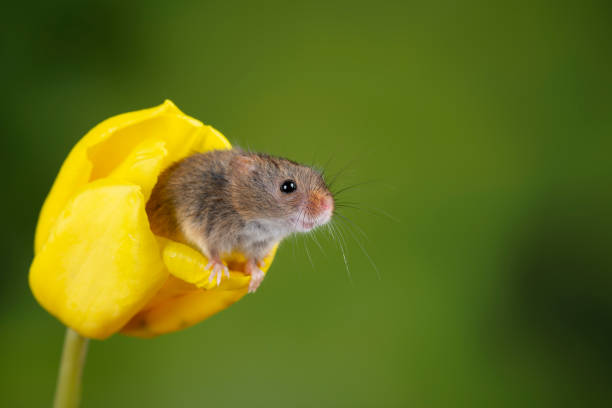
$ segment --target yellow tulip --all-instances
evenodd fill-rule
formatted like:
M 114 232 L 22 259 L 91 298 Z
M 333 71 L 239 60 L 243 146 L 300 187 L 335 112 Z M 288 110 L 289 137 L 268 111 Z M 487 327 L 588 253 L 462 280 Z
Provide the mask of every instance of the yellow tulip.
M 228 307 L 246 294 L 250 277 L 239 271 L 244 260 L 239 253 L 224 259 L 231 268 L 230 276 L 219 287 L 208 281 L 210 272 L 204 268 L 209 261 L 199 252 L 183 244 L 154 236 L 149 226 L 145 205 L 159 174 L 170 164 L 192 153 L 232 147 L 220 132 L 184 114 L 170 101 L 165 101 L 161 106 L 119 115 L 106 120 L 95 127 L 78 142 L 65 161 L 41 210 L 35 237 L 35 256 L 30 269 L 29 281 L 32 292 L 41 305 L 65 324 L 85 337 L 103 339 L 117 332 L 135 336 L 150 337 L 188 327 Z M 274 251 L 265 260 L 264 273 L 268 269 L 274 256 Z

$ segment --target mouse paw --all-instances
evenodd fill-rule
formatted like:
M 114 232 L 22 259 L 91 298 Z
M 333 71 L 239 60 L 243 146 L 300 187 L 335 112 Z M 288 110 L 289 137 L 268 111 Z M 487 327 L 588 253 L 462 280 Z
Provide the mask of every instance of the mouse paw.
M 260 269 L 258 262 L 248 261 L 246 269 L 246 273 L 251 276 L 248 289 L 248 293 L 254 293 L 262 282 L 265 276 L 264 272 Z
M 218 259 L 211 259 L 205 268 L 210 271 L 209 279 L 208 279 L 211 283 L 216 280 L 217 287 L 220 284 L 223 273 L 228 279 L 230 276 L 228 267 L 224 264 Z

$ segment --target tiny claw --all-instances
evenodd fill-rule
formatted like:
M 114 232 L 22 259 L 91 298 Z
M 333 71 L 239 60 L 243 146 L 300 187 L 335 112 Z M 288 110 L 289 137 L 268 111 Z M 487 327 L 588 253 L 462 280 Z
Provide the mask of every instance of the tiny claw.
M 257 266 L 253 265 L 250 269 L 251 280 L 250 280 L 248 289 L 248 293 L 254 293 L 260 285 L 262 282 L 265 276 L 264 272 L 260 270 Z
M 210 271 L 210 274 L 208 280 L 209 283 L 212 283 L 216 281 L 217 286 L 219 286 L 221 282 L 224 273 L 229 278 L 229 271 L 226 265 L 225 265 L 219 260 L 214 259 L 209 261 L 205 268 Z

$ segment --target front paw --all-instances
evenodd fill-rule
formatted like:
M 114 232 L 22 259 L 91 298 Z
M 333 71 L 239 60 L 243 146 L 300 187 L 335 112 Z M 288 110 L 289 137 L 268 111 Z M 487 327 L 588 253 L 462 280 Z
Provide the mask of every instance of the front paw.
M 216 280 L 217 287 L 220 284 L 223 273 L 228 279 L 230 276 L 228 267 L 224 264 L 218 259 L 211 259 L 205 268 L 210 271 L 210 273 L 208 281 L 211 283 Z
M 248 288 L 248 293 L 254 293 L 258 288 L 262 282 L 265 276 L 264 272 L 259 268 L 258 263 L 252 262 L 254 261 L 249 261 L 247 265 L 247 272 L 251 277 Z

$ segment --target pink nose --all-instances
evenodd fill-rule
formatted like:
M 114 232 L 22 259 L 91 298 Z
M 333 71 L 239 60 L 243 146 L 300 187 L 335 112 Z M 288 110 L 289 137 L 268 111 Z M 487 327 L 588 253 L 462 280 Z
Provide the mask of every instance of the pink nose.
M 333 209 L 333 200 L 331 197 L 327 196 L 322 196 L 319 202 L 320 209 L 326 211 L 324 210 L 329 210 Z
M 314 213 L 314 214 L 318 215 L 322 213 L 329 212 L 333 209 L 334 203 L 332 197 L 323 193 L 315 192 L 310 197 L 310 205 Z

